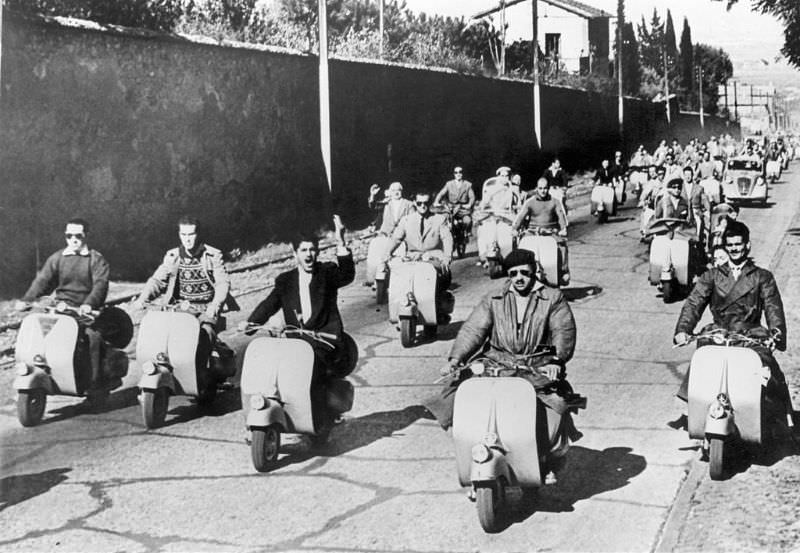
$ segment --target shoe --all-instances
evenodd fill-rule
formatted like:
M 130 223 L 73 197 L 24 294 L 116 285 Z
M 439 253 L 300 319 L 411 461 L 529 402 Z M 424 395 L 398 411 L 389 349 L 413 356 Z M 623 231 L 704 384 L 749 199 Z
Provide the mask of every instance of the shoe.
M 544 481 L 544 485 L 552 485 L 557 484 L 558 479 L 554 471 L 549 471 L 546 475 Z
M 686 414 L 682 414 L 676 419 L 672 421 L 668 421 L 666 424 L 671 428 L 677 430 L 688 430 L 688 418 Z
M 475 266 L 480 267 L 481 267 L 485 264 L 481 261 L 477 261 L 475 265 Z

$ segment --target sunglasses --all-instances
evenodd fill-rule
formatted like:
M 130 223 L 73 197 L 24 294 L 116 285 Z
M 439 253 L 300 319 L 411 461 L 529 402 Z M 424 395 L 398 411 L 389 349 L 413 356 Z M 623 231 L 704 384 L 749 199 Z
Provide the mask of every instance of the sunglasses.
M 462 171 L 454 171 L 454 174 L 462 174 Z
M 429 202 L 423 201 L 417 201 L 416 200 L 415 205 L 420 206 L 428 206 L 429 204 Z
M 508 271 L 508 276 L 512 278 L 519 276 L 529 277 L 532 275 L 532 271 L 525 269 L 521 269 L 517 270 L 512 270 Z
M 84 233 L 74 233 L 76 234 L 69 233 L 65 233 L 65 238 L 68 239 L 76 238 L 77 239 L 82 240 L 86 237 Z
M 667 187 L 670 189 L 676 189 L 680 190 L 682 187 L 679 185 L 671 185 Z

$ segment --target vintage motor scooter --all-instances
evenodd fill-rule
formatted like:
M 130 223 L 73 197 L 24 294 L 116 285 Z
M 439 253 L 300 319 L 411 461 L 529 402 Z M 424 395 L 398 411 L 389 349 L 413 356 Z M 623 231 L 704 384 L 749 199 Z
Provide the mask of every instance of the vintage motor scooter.
M 200 341 L 209 339 L 200 324 L 198 317 L 201 313 L 198 308 L 185 301 L 174 304 L 157 306 L 153 304 L 141 321 L 137 340 L 136 357 L 141 364 L 142 375 L 138 385 L 140 392 L 139 396 L 144 424 L 149 429 L 157 428 L 164 423 L 168 409 L 169 397 L 173 395 L 183 395 L 195 397 L 199 405 L 208 405 L 214 400 L 219 382 L 234 374 L 236 369 L 233 351 L 219 344 L 205 344 Z M 208 359 L 198 359 L 198 350 L 201 346 L 209 351 Z
M 316 446 L 327 441 L 334 419 L 352 408 L 354 397 L 354 385 L 344 378 L 355 368 L 358 357 L 358 349 L 352 338 L 345 333 L 344 339 L 347 358 L 341 361 L 333 378 L 329 378 L 326 399 L 328 420 L 319 429 L 314 427 L 310 392 L 314 362 L 314 352 L 312 346 L 300 336 L 323 342 L 336 339 L 335 335 L 290 327 L 282 330 L 271 330 L 266 327 L 248 325 L 243 328 L 249 334 L 263 327 L 269 335 L 256 338 L 248 344 L 244 356 L 240 387 L 243 409 L 245 410 L 246 426 L 251 435 L 250 441 L 252 462 L 257 471 L 266 472 L 272 469 L 276 463 L 280 447 L 282 432 L 308 435 Z
M 562 253 L 558 246 L 558 230 L 553 228 L 536 227 L 520 231 L 517 248 L 524 249 L 534 252 L 538 266 L 537 271 L 541 280 L 553 287 L 565 286 L 569 284 L 569 272 L 562 272 Z
M 608 221 L 608 217 L 616 215 L 617 202 L 615 188 L 614 186 L 610 185 L 597 184 L 592 188 L 591 195 L 591 211 L 597 214 L 597 219 L 599 224 L 604 224 Z
M 466 226 L 463 222 L 463 216 L 469 215 L 469 211 L 456 204 L 455 205 L 443 199 L 443 203 L 432 205 L 432 213 L 438 213 L 445 214 L 451 229 L 453 240 L 453 249 L 455 254 L 461 259 L 465 256 L 469 238 L 468 230 Z
M 119 308 L 109 307 L 102 311 L 94 311 L 85 314 L 63 302 L 56 305 L 36 304 L 32 306 L 42 311 L 28 314 L 21 323 L 15 346 L 16 374 L 13 385 L 17 393 L 17 416 L 23 426 L 34 426 L 40 423 L 45 413 L 47 395 L 85 396 L 94 409 L 102 407 L 111 391 L 122 385 L 122 378 L 128 374 L 128 356 L 123 350 L 131 340 L 134 327 L 127 314 Z M 107 341 L 101 346 L 101 362 L 105 381 L 100 389 L 92 388 L 92 374 L 88 339 L 84 332 L 85 328 L 95 323 L 104 324 L 104 319 L 113 325 L 114 332 L 105 337 Z
M 376 303 L 380 305 L 386 304 L 388 300 L 388 290 L 390 274 L 389 264 L 385 260 L 387 253 L 393 242 L 392 237 L 379 233 L 369 242 L 366 263 L 366 273 L 369 278 L 374 278 L 374 286 L 376 299 Z M 406 249 L 404 241 L 397 248 L 393 254 L 394 258 L 401 258 L 405 255 Z
M 513 228 L 514 216 L 511 212 L 487 210 L 475 211 L 475 222 L 477 226 L 477 241 L 479 257 L 486 260 L 488 273 L 494 279 L 502 273 L 502 259 L 514 249 L 514 233 Z
M 563 429 L 568 417 L 586 407 L 586 398 L 572 392 L 565 379 L 553 382 L 554 391 L 561 386 L 564 390 L 563 396 L 568 409 L 562 416 L 539 401 L 532 383 L 518 375 L 525 372 L 539 373 L 531 364 L 536 357 L 552 355 L 552 347 L 546 347 L 535 354 L 521 358 L 513 365 L 486 358 L 478 358 L 455 370 L 469 377 L 458 386 L 455 398 L 452 429 L 459 482 L 461 486 L 470 488 L 469 498 L 475 500 L 480 524 L 484 531 L 494 533 L 502 529 L 513 506 L 512 496 L 529 495 L 542 485 L 549 467 L 559 464 L 571 444 Z
M 675 300 L 681 292 L 691 286 L 694 275 L 698 273 L 699 267 L 694 267 L 692 261 L 690 237 L 695 231 L 695 226 L 682 219 L 668 218 L 660 218 L 652 221 L 645 236 L 652 236 L 649 255 L 649 280 L 650 284 L 661 288 L 664 303 L 669 303 Z
M 709 475 L 714 480 L 724 479 L 726 472 L 726 461 L 735 442 L 757 448 L 762 442 L 765 424 L 770 418 L 779 420 L 790 415 L 783 410 L 778 413 L 766 413 L 763 400 L 764 389 L 770 377 L 770 370 L 750 346 L 774 347 L 774 338 L 764 329 L 757 328 L 766 336 L 759 337 L 715 329 L 692 336 L 687 344 L 696 341 L 698 346 L 691 359 L 688 386 L 688 430 L 690 438 L 703 440 L 703 451 L 709 461 Z
M 426 339 L 435 339 L 440 319 L 453 312 L 454 300 L 451 292 L 445 291 L 440 305 L 436 295 L 437 281 L 437 270 L 431 262 L 437 258 L 427 252 L 404 257 L 403 261 L 392 262 L 392 277 L 389 288 L 389 321 L 394 324 L 400 324 L 401 343 L 405 348 L 414 346 L 417 335 L 417 325 L 423 325 L 423 333 Z

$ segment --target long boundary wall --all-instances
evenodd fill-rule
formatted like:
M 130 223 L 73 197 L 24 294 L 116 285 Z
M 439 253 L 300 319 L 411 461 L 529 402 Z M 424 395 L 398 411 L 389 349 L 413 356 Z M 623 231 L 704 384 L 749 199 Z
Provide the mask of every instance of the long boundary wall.
M 544 152 L 537 147 L 533 132 L 531 83 L 460 75 L 453 72 L 333 59 L 330 64 L 333 195 L 328 194 L 319 148 L 317 60 L 311 56 L 262 47 L 209 45 L 178 36 L 19 16 L 8 12 L 3 20 L 0 110 L 0 229 L 8 243 L 0 268 L 0 297 L 20 293 L 46 255 L 62 245 L 63 221 L 76 214 L 91 220 L 91 243 L 110 260 L 113 278 L 142 279 L 153 270 L 164 250 L 177 242 L 175 219 L 189 211 L 202 220 L 210 243 L 227 250 L 237 247 L 251 249 L 270 241 L 287 240 L 299 230 L 315 230 L 327 224 L 330 212 L 339 212 L 353 228 L 369 220 L 365 199 L 370 183 L 404 182 L 407 191 L 438 189 L 456 164 L 463 165 L 472 183 L 479 184 L 501 165 L 510 165 L 530 184 L 556 152 L 569 169 L 590 167 L 619 144 L 616 98 L 563 88 L 542 87 L 542 128 Z M 662 117 L 651 103 L 626 98 L 626 138 L 649 146 L 668 130 Z

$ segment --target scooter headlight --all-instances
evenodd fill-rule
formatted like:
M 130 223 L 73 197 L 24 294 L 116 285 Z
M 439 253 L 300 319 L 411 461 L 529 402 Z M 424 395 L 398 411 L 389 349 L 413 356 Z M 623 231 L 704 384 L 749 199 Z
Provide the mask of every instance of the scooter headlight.
M 725 409 L 720 403 L 714 403 L 710 408 L 708 413 L 709 417 L 715 419 L 719 419 L 724 418 L 726 414 Z
M 15 368 L 17 375 L 21 376 L 25 376 L 29 374 L 30 374 L 31 370 L 29 366 L 24 362 L 17 362 L 15 366 Z
M 491 450 L 486 445 L 482 444 L 476 444 L 471 451 L 471 455 L 474 462 L 479 463 L 484 463 L 491 459 L 492 455 Z
M 47 363 L 46 358 L 42 355 L 38 354 L 33 357 L 33 364 L 36 366 L 42 367 L 46 367 Z
M 496 446 L 499 442 L 499 438 L 497 434 L 493 432 L 488 432 L 484 437 L 483 444 L 488 447 Z
M 67 303 L 63 301 L 56 303 L 55 309 L 57 312 L 62 313 L 67 311 L 68 307 Z
M 260 394 L 255 394 L 250 397 L 250 408 L 253 410 L 261 410 L 266 408 L 268 404 L 268 400 Z
M 156 356 L 156 362 L 159 364 L 167 364 L 169 363 L 169 359 L 166 353 L 162 352 L 159 352 Z
M 158 368 L 152 361 L 147 361 L 142 364 L 142 372 L 147 375 L 154 375 L 158 373 Z
M 475 362 L 469 365 L 469 367 L 471 372 L 475 375 L 482 375 L 485 371 L 486 368 L 483 362 Z

